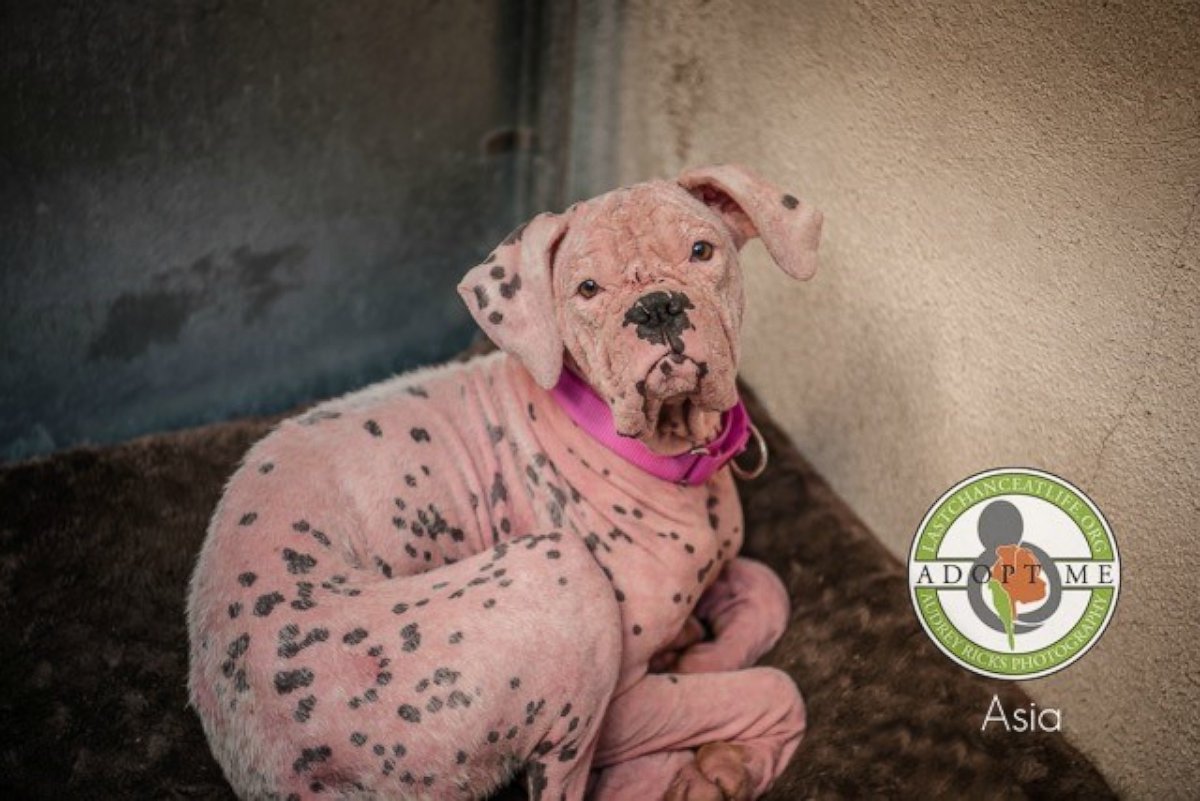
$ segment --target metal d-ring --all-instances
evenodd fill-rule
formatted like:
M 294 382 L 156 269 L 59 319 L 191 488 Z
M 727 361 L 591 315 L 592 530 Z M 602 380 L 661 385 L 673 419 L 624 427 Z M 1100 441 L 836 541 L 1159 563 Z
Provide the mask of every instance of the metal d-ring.
M 764 439 L 755 425 L 751 421 L 749 425 L 753 441 L 759 451 L 759 460 L 756 466 L 751 469 L 745 469 L 737 463 L 736 458 L 730 461 L 730 467 L 735 476 L 743 480 L 752 480 L 762 475 L 768 465 L 769 457 L 769 452 Z

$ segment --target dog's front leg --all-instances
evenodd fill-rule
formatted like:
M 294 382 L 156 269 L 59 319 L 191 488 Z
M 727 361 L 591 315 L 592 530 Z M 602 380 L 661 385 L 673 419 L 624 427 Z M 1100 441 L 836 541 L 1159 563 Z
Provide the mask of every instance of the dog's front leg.
M 592 795 L 598 801 L 614 801 L 621 798 L 725 798 L 746 801 L 762 794 L 787 765 L 805 731 L 805 708 L 800 694 L 789 675 L 771 668 L 753 668 L 737 671 L 680 675 L 651 673 L 613 700 L 607 711 L 593 768 L 603 768 Z
M 737 558 L 726 565 L 721 574 L 700 598 L 695 611 L 696 616 L 708 624 L 714 634 L 714 639 L 695 643 L 683 650 L 673 668 L 677 673 L 694 673 L 728 671 L 749 667 L 774 646 L 787 628 L 790 609 L 788 593 L 780 580 L 770 568 L 758 562 L 744 558 Z

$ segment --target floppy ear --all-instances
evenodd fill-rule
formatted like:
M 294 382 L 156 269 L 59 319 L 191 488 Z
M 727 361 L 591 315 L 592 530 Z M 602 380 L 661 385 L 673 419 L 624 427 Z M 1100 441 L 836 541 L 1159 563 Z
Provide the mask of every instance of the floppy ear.
M 476 321 L 495 344 L 520 359 L 540 386 L 549 390 L 557 383 L 562 367 L 563 342 L 557 326 L 553 304 L 551 275 L 553 256 L 566 230 L 566 215 L 540 214 L 516 229 L 499 245 L 485 261 L 468 272 L 458 286 L 458 291 Z
M 738 249 L 750 238 L 759 236 L 776 263 L 793 278 L 804 280 L 812 277 L 818 265 L 817 253 L 823 219 L 823 215 L 811 206 L 762 179 L 747 168 L 739 165 L 720 165 L 687 170 L 680 175 L 677 182 L 721 217 L 730 229 Z

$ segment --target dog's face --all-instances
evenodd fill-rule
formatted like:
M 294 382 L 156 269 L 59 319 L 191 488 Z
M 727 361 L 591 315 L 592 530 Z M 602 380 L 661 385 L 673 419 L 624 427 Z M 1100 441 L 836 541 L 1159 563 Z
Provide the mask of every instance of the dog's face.
M 673 438 L 684 444 L 708 440 L 716 414 L 737 403 L 735 380 L 744 297 L 737 250 L 730 230 L 718 216 L 675 183 L 654 182 L 612 192 L 577 207 L 554 260 L 553 289 L 558 326 L 567 352 L 578 371 L 611 406 L 618 432 L 668 445 Z
M 470 271 L 458 289 L 474 315 L 494 342 L 522 359 L 540 385 L 548 388 L 556 382 L 565 359 L 608 402 L 619 434 L 641 439 L 657 452 L 678 452 L 708 441 L 720 430 L 720 413 L 734 405 L 744 293 L 738 251 L 747 239 L 760 235 L 780 266 L 797 278 L 808 278 L 815 269 L 821 214 L 738 167 L 718 167 L 687 172 L 676 182 L 655 181 L 618 190 L 576 205 L 562 215 L 541 215 L 513 234 L 483 264 Z

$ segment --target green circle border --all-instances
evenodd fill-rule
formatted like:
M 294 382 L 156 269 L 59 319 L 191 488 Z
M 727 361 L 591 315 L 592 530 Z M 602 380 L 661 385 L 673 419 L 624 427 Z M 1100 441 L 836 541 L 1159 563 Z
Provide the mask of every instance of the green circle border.
M 1102 512 L 1086 495 L 1055 475 L 1029 468 L 998 468 L 971 476 L 943 493 L 926 514 L 910 548 L 909 563 L 910 597 L 917 617 L 926 633 L 947 656 L 964 668 L 991 678 L 1015 680 L 1041 678 L 1069 666 L 1093 647 L 1106 630 L 1114 613 L 1120 582 L 1120 562 L 1114 534 Z M 1053 505 L 1072 519 L 1087 542 L 1093 561 L 1113 562 L 1116 566 L 1117 586 L 1110 588 L 1092 588 L 1085 609 L 1090 609 L 1098 594 L 1104 599 L 1102 621 L 1094 633 L 1073 652 L 1042 668 L 1021 671 L 1003 668 L 985 667 L 961 653 L 940 633 L 935 633 L 920 603 L 922 595 L 931 596 L 951 633 L 970 644 L 980 657 L 990 657 L 992 662 L 1004 662 L 1016 656 L 1029 659 L 1048 654 L 1079 631 L 1085 622 L 1084 616 L 1058 640 L 1035 651 L 1018 654 L 1007 654 L 983 647 L 964 634 L 951 622 L 942 605 L 937 589 L 920 587 L 910 584 L 913 564 L 937 562 L 941 536 L 931 546 L 934 556 L 920 557 L 916 555 L 930 533 L 929 528 L 946 510 L 949 504 L 961 493 L 1006 478 L 1037 479 L 1053 485 L 1077 503 L 1074 511 L 1036 492 L 1021 490 L 998 491 L 972 500 L 951 516 L 944 525 L 942 538 L 962 515 L 978 504 L 999 497 L 1015 495 L 1038 498 Z M 1090 512 L 1104 535 L 1102 548 L 1098 549 L 1080 520 Z

